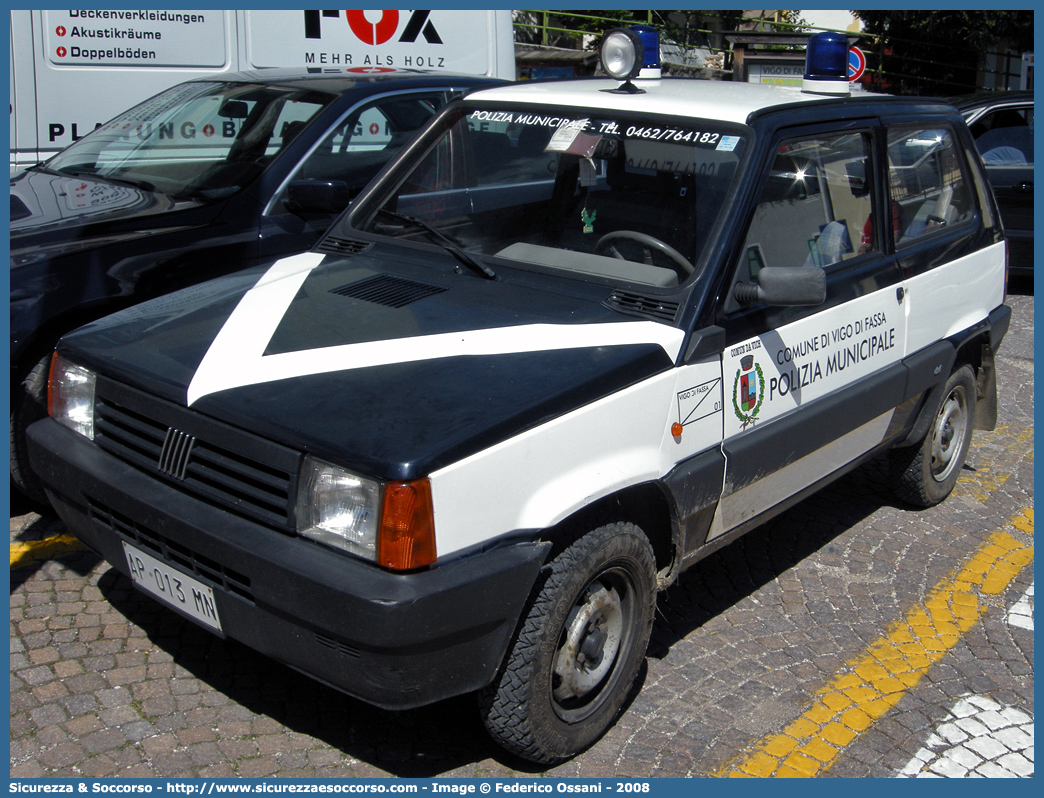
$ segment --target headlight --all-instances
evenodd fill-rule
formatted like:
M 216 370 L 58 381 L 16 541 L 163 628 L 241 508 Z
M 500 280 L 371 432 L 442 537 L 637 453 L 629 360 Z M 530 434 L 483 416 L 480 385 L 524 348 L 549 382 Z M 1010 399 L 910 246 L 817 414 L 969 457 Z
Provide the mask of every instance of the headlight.
M 606 74 L 617 80 L 629 80 L 637 76 L 642 68 L 645 50 L 644 45 L 638 33 L 628 28 L 615 28 L 605 33 L 600 48 L 601 65 Z
M 410 570 L 430 565 L 436 558 L 433 505 L 430 480 L 383 484 L 311 457 L 306 457 L 302 471 L 297 510 L 299 534 L 395 570 Z
M 56 353 L 52 359 L 48 388 L 48 414 L 60 423 L 92 440 L 94 436 L 94 408 L 96 376 L 93 372 L 72 363 Z
M 356 475 L 336 466 L 308 457 L 304 464 L 298 508 L 298 527 L 299 533 L 328 545 L 374 561 L 377 559 L 377 534 L 380 505 L 380 483 Z

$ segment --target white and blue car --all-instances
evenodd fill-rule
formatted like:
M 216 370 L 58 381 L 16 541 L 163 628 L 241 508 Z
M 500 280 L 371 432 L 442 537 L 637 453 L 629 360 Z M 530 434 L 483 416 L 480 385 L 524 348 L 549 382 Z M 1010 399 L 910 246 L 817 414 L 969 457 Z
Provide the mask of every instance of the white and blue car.
M 68 528 L 146 592 L 194 621 L 382 708 L 408 708 L 475 691 L 486 728 L 507 749 L 537 762 L 560 762 L 594 742 L 613 722 L 636 680 L 650 636 L 657 594 L 692 564 L 875 455 L 888 451 L 900 497 L 923 507 L 943 500 L 954 487 L 974 431 L 996 424 L 995 354 L 1009 323 L 1005 294 L 1006 245 L 997 208 L 965 121 L 945 102 L 847 92 L 847 42 L 829 33 L 812 39 L 805 88 L 643 77 L 641 39 L 622 28 L 603 39 L 606 79 L 496 86 L 450 104 L 370 184 L 315 249 L 131 308 L 63 337 L 52 363 L 48 417 L 28 430 L 31 463 Z

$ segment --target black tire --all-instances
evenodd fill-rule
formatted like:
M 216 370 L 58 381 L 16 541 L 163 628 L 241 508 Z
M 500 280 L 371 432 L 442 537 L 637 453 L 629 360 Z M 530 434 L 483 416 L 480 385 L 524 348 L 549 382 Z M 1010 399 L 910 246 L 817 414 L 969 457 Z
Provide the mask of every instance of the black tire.
M 506 749 L 530 761 L 549 765 L 569 758 L 595 742 L 613 723 L 629 693 L 643 663 L 652 627 L 656 597 L 656 572 L 653 551 L 644 533 L 631 523 L 615 523 L 595 529 L 581 537 L 552 560 L 496 680 L 478 695 L 484 723 L 491 736 Z
M 47 505 L 47 499 L 41 484 L 29 467 L 26 439 L 26 431 L 29 425 L 47 416 L 47 386 L 51 357 L 50 353 L 37 362 L 12 393 L 12 402 L 10 420 L 10 457 L 12 485 L 32 502 L 42 505 Z
M 930 507 L 940 502 L 948 496 L 956 484 L 965 461 L 972 437 L 977 395 L 975 373 L 970 365 L 964 365 L 951 374 L 943 390 L 943 400 L 928 432 L 919 445 L 890 451 L 890 467 L 894 490 L 900 499 L 919 507 Z

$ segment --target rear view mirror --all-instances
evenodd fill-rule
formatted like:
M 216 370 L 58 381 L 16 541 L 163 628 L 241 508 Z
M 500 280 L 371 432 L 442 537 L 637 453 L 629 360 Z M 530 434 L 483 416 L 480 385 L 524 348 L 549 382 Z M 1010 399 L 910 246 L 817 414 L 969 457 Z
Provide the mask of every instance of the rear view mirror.
M 295 213 L 339 213 L 347 207 L 351 198 L 347 184 L 341 180 L 298 180 L 290 183 L 287 190 L 288 208 Z
M 248 115 L 248 107 L 246 102 L 238 100 L 227 100 L 219 109 L 218 114 L 220 117 L 228 119 L 246 119 Z
M 735 286 L 734 295 L 736 301 L 743 305 L 748 305 L 758 302 L 768 305 L 779 306 L 812 306 L 822 304 L 826 298 L 826 282 L 825 273 L 820 267 L 763 267 L 758 273 L 756 283 L 739 283 Z

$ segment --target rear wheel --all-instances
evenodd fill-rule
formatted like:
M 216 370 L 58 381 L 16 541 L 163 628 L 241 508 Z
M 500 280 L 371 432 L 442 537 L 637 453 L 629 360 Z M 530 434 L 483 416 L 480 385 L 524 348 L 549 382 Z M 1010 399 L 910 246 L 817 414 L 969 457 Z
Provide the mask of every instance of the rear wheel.
M 957 482 L 971 442 L 976 404 L 976 389 L 975 374 L 971 366 L 965 365 L 952 373 L 944 387 L 943 400 L 928 432 L 922 442 L 917 446 L 893 450 L 890 454 L 890 463 L 895 491 L 901 499 L 917 506 L 928 507 L 940 502 L 948 496 Z
M 587 533 L 555 557 L 495 682 L 479 695 L 486 730 L 505 748 L 533 762 L 552 763 L 569 758 L 596 741 L 616 719 L 643 662 L 651 631 L 656 597 L 655 560 L 648 539 L 634 524 L 621 523 L 604 526 Z

